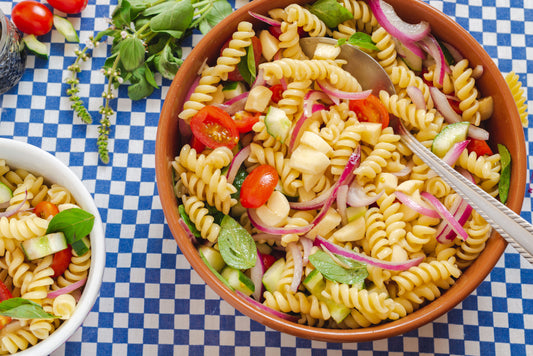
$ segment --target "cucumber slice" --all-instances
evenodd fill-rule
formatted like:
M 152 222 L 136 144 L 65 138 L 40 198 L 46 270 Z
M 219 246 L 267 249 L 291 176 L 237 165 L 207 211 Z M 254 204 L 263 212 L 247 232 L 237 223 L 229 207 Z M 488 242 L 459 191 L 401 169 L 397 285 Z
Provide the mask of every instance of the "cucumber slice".
M 79 42 L 79 38 L 75 29 L 70 21 L 64 18 L 54 15 L 53 20 L 54 25 L 58 32 L 62 34 L 68 42 Z
M 322 274 L 316 269 L 315 269 L 304 279 L 303 283 L 306 288 L 310 293 L 318 298 L 322 302 L 326 304 L 331 315 L 334 320 L 338 323 L 342 322 L 351 312 L 349 308 L 342 304 L 338 304 L 332 300 L 326 298 L 322 295 L 322 291 L 326 288 L 326 284 Z
M 205 258 L 212 267 L 218 272 L 219 272 L 224 268 L 226 264 L 222 258 L 220 252 L 213 248 L 208 246 L 203 245 L 199 247 L 199 249 L 203 254 Z
M 442 51 L 446 62 L 449 66 L 454 65 L 456 64 L 455 60 L 449 50 L 441 41 L 437 40 L 438 43 Z
M 322 274 L 316 269 L 315 269 L 304 279 L 303 284 L 313 295 L 319 295 L 326 285 Z
M 436 155 L 441 158 L 447 153 L 454 144 L 465 140 L 467 136 L 469 125 L 470 127 L 470 122 L 460 122 L 446 126 L 435 138 L 433 142 L 431 150 Z
M 366 206 L 360 207 L 356 207 L 348 206 L 346 210 L 346 214 L 348 222 L 351 222 L 365 215 L 367 210 Z
M 72 248 L 77 256 L 81 256 L 88 252 L 90 248 L 90 241 L 88 237 L 84 237 L 84 238 L 74 241 L 71 245 Z
M 267 291 L 272 292 L 276 291 L 283 271 L 285 268 L 285 258 L 280 258 L 274 262 L 268 270 L 264 273 L 262 280 L 264 286 Z
M 399 56 L 412 71 L 418 72 L 422 71 L 422 58 L 421 58 L 410 50 L 404 44 L 399 41 L 395 41 L 396 45 L 396 49 Z
M 221 272 L 221 276 L 227 280 L 230 286 L 239 291 L 249 296 L 254 292 L 255 288 L 254 284 L 251 279 L 246 276 L 243 272 L 230 266 L 226 266 Z
M 231 290 L 234 291 L 233 287 L 230 285 L 226 279 L 222 277 L 220 273 L 214 269 L 204 255 L 202 251 L 203 250 L 198 250 L 200 256 L 203 261 L 212 273 L 225 285 Z
M 12 191 L 11 190 L 8 186 L 1 182 L 0 183 L 0 204 L 7 203 L 10 201 L 13 195 Z
M 283 143 L 288 136 L 292 123 L 283 110 L 276 107 L 270 106 L 267 112 L 266 116 L 264 120 L 266 129 L 269 134 L 276 139 Z
M 239 95 L 243 94 L 246 90 L 244 83 L 240 82 L 227 82 L 229 83 L 225 84 L 222 90 L 225 99 L 228 100 L 238 96 Z
M 46 44 L 45 44 L 41 42 L 33 35 L 26 35 L 22 38 L 25 44 L 27 49 L 31 51 L 31 52 L 44 59 L 48 59 L 49 57 L 49 50 Z
M 23 241 L 21 244 L 23 250 L 28 260 L 33 260 L 47 256 L 53 254 L 62 250 L 66 249 L 68 246 L 65 236 L 62 232 L 57 232 Z
M 499 189 L 499 198 L 502 203 L 506 203 L 510 186 L 511 166 L 511 158 L 510 153 L 506 147 L 502 144 L 498 144 L 498 150 L 500 155 L 501 167 L 500 179 L 498 187 Z

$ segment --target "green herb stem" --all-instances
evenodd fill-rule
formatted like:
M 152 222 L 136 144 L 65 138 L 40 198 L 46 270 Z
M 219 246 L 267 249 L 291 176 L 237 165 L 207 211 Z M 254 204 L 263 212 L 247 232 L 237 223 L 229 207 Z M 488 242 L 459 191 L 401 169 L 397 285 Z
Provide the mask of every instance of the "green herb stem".
M 72 76 L 66 80 L 66 83 L 70 85 L 70 87 L 67 91 L 67 95 L 69 95 L 71 103 L 72 101 L 71 107 L 76 113 L 79 118 L 84 122 L 88 124 L 92 123 L 92 118 L 91 116 L 85 107 L 83 102 L 79 96 L 77 95 L 79 91 L 79 80 L 76 75 L 81 72 L 80 61 L 85 61 L 90 57 L 87 53 L 88 46 L 82 50 L 78 49 L 75 51 L 76 57 L 77 55 L 75 62 L 67 69 L 72 72 Z

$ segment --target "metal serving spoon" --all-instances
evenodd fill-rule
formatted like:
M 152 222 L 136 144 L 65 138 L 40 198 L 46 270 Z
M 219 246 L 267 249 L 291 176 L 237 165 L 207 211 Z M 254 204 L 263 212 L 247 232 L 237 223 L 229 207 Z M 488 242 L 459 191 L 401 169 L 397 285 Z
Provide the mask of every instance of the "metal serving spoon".
M 392 120 L 392 125 L 395 131 L 401 138 L 402 142 L 443 179 L 448 184 L 469 204 L 512 246 L 528 261 L 533 265 L 533 226 L 517 214 L 452 168 L 420 143 L 405 127 L 400 120 Z M 348 44 L 343 44 L 338 58 L 348 61 L 343 68 L 354 76 L 359 82 L 363 89 L 372 89 L 374 94 L 382 90 L 387 90 L 392 96 L 395 90 L 390 78 L 384 70 L 373 58 L 356 47 Z M 336 44 L 336 40 L 331 38 L 317 37 L 308 37 L 299 39 L 303 52 L 312 59 L 317 43 Z

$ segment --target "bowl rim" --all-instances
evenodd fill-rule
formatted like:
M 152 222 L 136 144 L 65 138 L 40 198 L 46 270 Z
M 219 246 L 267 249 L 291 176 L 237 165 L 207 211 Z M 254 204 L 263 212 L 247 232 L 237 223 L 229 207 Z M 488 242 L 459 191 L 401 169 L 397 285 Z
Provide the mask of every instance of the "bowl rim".
M 171 153 L 168 148 L 158 144 L 169 134 L 169 120 L 179 120 L 173 110 L 182 106 L 165 99 L 158 127 L 156 142 L 156 179 L 161 202 L 170 229 L 180 249 L 195 270 L 218 295 L 238 310 L 255 320 L 271 328 L 303 338 L 332 342 L 355 342 L 370 341 L 398 335 L 417 328 L 436 319 L 455 307 L 476 289 L 490 272 L 503 253 L 507 244 L 495 231 L 483 251 L 484 260 L 482 265 L 479 258 L 463 274 L 450 289 L 443 294 L 453 291 L 446 299 L 441 297 L 412 313 L 397 320 L 365 328 L 343 330 L 312 327 L 288 322 L 262 311 L 228 289 L 210 272 L 200 258 L 193 245 L 186 237 L 178 222 L 179 215 L 172 183 Z M 167 94 L 167 98 L 177 96 L 181 89 L 181 83 L 189 82 L 184 78 L 190 77 L 204 60 L 200 44 L 209 43 L 211 47 L 221 45 L 218 33 L 233 32 L 236 28 L 237 20 L 246 20 L 255 24 L 259 22 L 246 13 L 252 11 L 263 13 L 279 4 L 302 3 L 312 2 L 307 0 L 286 1 L 282 0 L 256 0 L 246 4 L 220 22 L 213 30 L 206 34 L 188 56 L 178 72 Z M 467 31 L 445 14 L 420 0 L 386 0 L 396 9 L 399 3 L 410 3 L 403 11 L 396 12 L 407 21 L 420 21 L 416 14 L 422 12 L 427 13 L 433 29 L 453 28 L 461 37 L 457 41 L 470 43 L 473 57 L 471 64 L 482 63 L 490 67 L 493 73 L 495 68 L 500 75 L 493 75 L 491 79 L 496 82 L 498 88 L 508 87 L 502 75 L 491 58 L 479 43 Z M 526 156 L 525 145 L 519 145 L 512 167 L 512 188 L 507 205 L 516 212 L 520 214 L 526 183 Z M 520 142 L 526 142 L 516 107 L 507 107 L 513 136 Z M 502 99 L 505 103 L 514 102 L 510 90 L 501 90 Z M 416 11 L 407 10 L 414 7 Z M 491 254 L 484 253 L 489 249 Z M 439 33 L 439 37 L 447 37 Z
M 14 168 L 26 170 L 35 175 L 42 175 L 45 181 L 61 185 L 69 190 L 81 208 L 89 212 L 95 216 L 93 229 L 90 235 L 91 249 L 91 262 L 88 277 L 81 297 L 75 311 L 70 319 L 64 321 L 50 336 L 34 345 L 15 354 L 21 356 L 29 356 L 39 354 L 45 355 L 51 353 L 62 345 L 72 336 L 85 320 L 95 303 L 99 293 L 105 267 L 105 235 L 102 220 L 93 198 L 81 180 L 72 170 L 56 157 L 50 153 L 29 143 L 12 139 L 0 138 L 0 159 L 5 159 L 7 164 Z

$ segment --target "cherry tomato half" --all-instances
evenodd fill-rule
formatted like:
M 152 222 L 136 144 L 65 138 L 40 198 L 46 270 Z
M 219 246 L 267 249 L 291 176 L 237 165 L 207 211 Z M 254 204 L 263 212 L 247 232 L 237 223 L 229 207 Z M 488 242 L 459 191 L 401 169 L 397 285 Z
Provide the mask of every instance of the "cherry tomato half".
M 276 84 L 269 88 L 272 92 L 272 96 L 271 99 L 274 103 L 278 103 L 282 98 L 283 88 L 282 84 Z
M 46 201 L 41 201 L 35 206 L 34 213 L 38 216 L 44 219 L 47 219 L 51 216 L 53 216 L 59 213 L 58 207 L 54 204 L 50 202 Z
M 261 259 L 263 263 L 264 269 L 265 271 L 269 269 L 276 260 L 276 257 L 273 256 L 269 254 L 261 254 Z
M 350 100 L 349 105 L 349 109 L 355 113 L 356 113 L 360 122 L 366 122 L 381 123 L 383 128 L 386 128 L 389 124 L 389 114 L 386 108 L 382 103 L 379 98 L 371 94 L 365 99 L 361 100 Z
M 3 301 L 12 298 L 12 295 L 10 291 L 5 284 L 1 281 L 0 282 L 0 301 Z M 0 316 L 0 329 L 4 328 L 3 327 L 11 322 L 11 317 L 5 316 Z
M 275 168 L 267 164 L 263 164 L 255 168 L 245 179 L 241 187 L 240 200 L 243 207 L 248 208 L 257 208 L 266 203 L 277 185 L 279 177 Z
M 31 1 L 22 1 L 13 7 L 11 15 L 12 20 L 19 30 L 27 34 L 31 34 L 37 36 L 43 35 L 47 33 L 52 29 L 53 21 L 53 13 L 44 5 L 35 1 Z
M 206 147 L 204 143 L 200 142 L 194 135 L 191 137 L 190 144 L 191 148 L 195 149 L 197 153 L 201 153 Z
M 261 113 L 252 113 L 245 111 L 238 111 L 233 117 L 235 123 L 237 128 L 240 133 L 246 133 L 251 131 L 254 124 L 258 122 L 260 117 Z
M 468 152 L 476 152 L 477 156 L 489 155 L 493 155 L 493 153 L 487 142 L 483 140 L 473 139 L 471 137 L 470 141 L 471 140 L 467 147 Z
M 259 39 L 255 36 L 251 37 L 252 43 L 256 70 L 258 66 L 261 58 L 262 50 L 261 43 Z M 244 80 L 237 67 L 232 72 L 228 73 L 228 80 L 233 81 L 242 81 Z M 230 39 L 226 41 L 222 48 L 220 52 L 222 55 L 223 50 L 229 46 L 229 42 L 232 40 Z
M 54 275 L 51 277 L 55 278 L 58 277 L 64 273 L 70 264 L 72 255 L 72 251 L 70 247 L 65 249 L 58 252 L 54 254 L 52 262 L 51 267 L 54 271 Z
M 231 149 L 236 145 L 239 139 L 239 135 L 238 130 L 234 121 L 228 113 L 217 107 L 208 105 L 204 107 L 194 116 L 192 118 L 190 122 L 191 129 L 195 137 L 202 143 L 208 147 L 213 149 L 221 146 L 225 146 Z
M 80 12 L 85 9 L 88 3 L 88 0 L 47 0 L 48 3 L 54 8 L 65 13 L 70 14 L 75 14 Z

